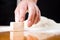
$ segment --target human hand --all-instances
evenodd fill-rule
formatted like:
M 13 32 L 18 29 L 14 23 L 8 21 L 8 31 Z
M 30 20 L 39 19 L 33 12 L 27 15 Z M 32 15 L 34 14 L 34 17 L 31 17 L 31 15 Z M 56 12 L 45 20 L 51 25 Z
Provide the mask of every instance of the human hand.
M 29 1 L 21 1 L 17 7 L 15 11 L 15 21 L 17 22 L 24 21 L 25 20 L 25 16 L 28 11 L 29 15 L 27 21 L 28 19 L 28 24 L 27 22 L 28 26 L 32 26 L 32 25 L 37 23 L 40 19 L 40 14 L 41 14 L 39 9 L 36 4 L 36 3 Z

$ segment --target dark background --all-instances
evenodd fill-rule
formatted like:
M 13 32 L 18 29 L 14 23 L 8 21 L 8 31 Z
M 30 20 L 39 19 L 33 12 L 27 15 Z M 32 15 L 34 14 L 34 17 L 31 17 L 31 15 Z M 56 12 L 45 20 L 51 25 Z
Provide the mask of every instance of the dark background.
M 41 14 L 41 15 L 49 18 L 54 20 L 59 23 L 60 23 L 60 1 L 58 0 L 39 0 L 38 3 L 37 3 L 42 13 Z
M 16 7 L 16 4 L 17 0 L 0 0 L 0 25 L 9 25 L 11 21 L 14 21 L 14 11 Z
M 60 1 L 58 0 L 38 0 L 37 4 L 39 8 L 41 11 L 41 15 L 49 18 L 54 20 L 59 23 L 60 21 Z M 16 7 L 16 4 L 17 0 L 0 0 L 0 25 L 9 25 L 11 21 L 14 21 L 14 11 Z

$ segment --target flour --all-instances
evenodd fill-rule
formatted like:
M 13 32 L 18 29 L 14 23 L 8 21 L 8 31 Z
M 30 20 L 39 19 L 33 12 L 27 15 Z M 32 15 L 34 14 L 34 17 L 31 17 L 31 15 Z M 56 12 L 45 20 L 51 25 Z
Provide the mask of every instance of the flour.
M 27 26 L 27 19 L 24 23 L 24 31 L 25 29 L 24 34 L 26 36 L 30 35 L 35 36 L 40 40 L 45 39 L 48 37 L 50 37 L 54 35 L 60 34 L 60 24 L 55 22 L 54 20 L 46 18 L 46 17 L 41 16 L 41 20 L 36 24 L 35 24 L 30 27 Z

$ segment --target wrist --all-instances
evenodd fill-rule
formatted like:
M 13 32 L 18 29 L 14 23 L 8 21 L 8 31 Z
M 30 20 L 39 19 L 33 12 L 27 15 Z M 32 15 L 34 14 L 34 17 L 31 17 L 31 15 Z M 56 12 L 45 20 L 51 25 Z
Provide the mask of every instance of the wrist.
M 37 3 L 37 0 L 19 0 L 22 1 L 28 1 L 32 2 Z

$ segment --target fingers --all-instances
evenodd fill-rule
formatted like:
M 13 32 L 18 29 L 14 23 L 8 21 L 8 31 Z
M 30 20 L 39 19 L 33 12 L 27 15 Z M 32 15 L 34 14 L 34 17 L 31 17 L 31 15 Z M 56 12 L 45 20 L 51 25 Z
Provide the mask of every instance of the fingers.
M 23 2 L 20 7 L 20 21 L 24 21 L 26 12 L 27 10 L 27 3 L 25 3 Z
M 15 21 L 18 22 L 20 21 L 24 21 L 27 8 L 27 2 L 23 1 L 22 1 L 17 7 L 15 11 Z
M 35 14 L 35 8 L 33 4 L 31 3 L 29 3 L 28 7 L 29 11 L 28 9 L 29 14 L 28 19 L 28 25 L 29 27 L 32 26 L 33 22 L 34 22 Z
M 29 12 L 28 23 L 28 25 L 29 27 L 33 25 L 34 24 L 35 24 L 40 21 L 40 13 L 41 15 L 39 8 L 35 5 L 37 4 L 33 4 L 32 6 L 31 2 L 28 6 Z
M 34 24 L 38 23 L 40 20 L 40 15 L 41 13 L 38 7 L 35 5 L 36 10 L 36 14 L 34 22 Z
M 16 9 L 15 12 L 15 21 L 18 22 L 19 22 L 19 17 L 20 13 L 19 15 L 19 10 Z

